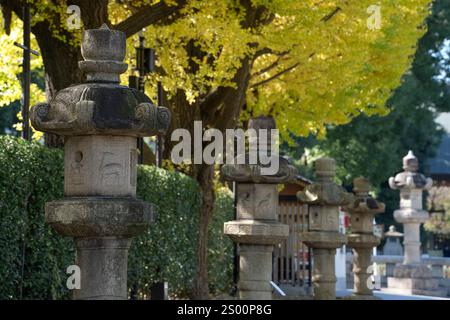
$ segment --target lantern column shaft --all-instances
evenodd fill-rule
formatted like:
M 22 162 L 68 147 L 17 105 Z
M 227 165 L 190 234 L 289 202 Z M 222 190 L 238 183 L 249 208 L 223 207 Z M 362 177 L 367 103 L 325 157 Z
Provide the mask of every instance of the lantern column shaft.
M 314 293 L 314 298 L 317 300 L 335 300 L 335 288 L 337 279 L 335 273 L 335 259 L 336 249 L 324 249 L 314 248 L 313 251 L 314 260 L 313 275 L 312 279 L 313 283 Z
M 420 239 L 420 223 L 404 223 L 404 243 L 405 251 L 404 260 L 404 264 L 420 264 L 421 260 L 420 248 L 421 244 Z
M 353 251 L 353 262 L 354 282 L 354 294 L 357 295 L 373 296 L 373 292 L 371 288 L 369 288 L 369 280 L 373 273 L 368 272 L 371 264 L 372 256 L 372 248 L 354 248 Z
M 95 300 L 123 300 L 127 299 L 127 262 L 128 250 L 132 239 L 109 237 L 107 238 L 77 239 L 76 244 L 77 251 L 76 262 L 80 268 L 81 274 L 81 285 L 80 289 L 74 291 L 74 299 Z
M 273 246 L 254 245 L 240 244 L 240 275 L 238 287 L 239 289 L 239 297 L 243 300 L 268 300 L 272 299 L 272 291 L 270 283 L 272 279 L 272 256 Z

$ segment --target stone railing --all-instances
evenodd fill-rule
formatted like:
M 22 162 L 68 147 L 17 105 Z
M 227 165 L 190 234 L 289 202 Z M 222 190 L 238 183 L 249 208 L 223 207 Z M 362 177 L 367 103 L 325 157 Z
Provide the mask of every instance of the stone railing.
M 426 255 L 422 255 L 421 259 L 423 263 L 431 267 L 433 272 L 433 277 L 440 278 L 445 276 L 443 270 L 444 266 L 450 266 L 450 258 L 444 257 L 430 257 Z M 392 271 L 395 264 L 403 262 L 403 256 L 387 255 L 377 255 L 372 258 L 372 261 L 379 264 L 386 265 L 385 269 L 384 276 L 391 276 L 393 275 Z M 353 257 L 351 253 L 347 253 L 346 259 L 347 263 L 351 265 Z

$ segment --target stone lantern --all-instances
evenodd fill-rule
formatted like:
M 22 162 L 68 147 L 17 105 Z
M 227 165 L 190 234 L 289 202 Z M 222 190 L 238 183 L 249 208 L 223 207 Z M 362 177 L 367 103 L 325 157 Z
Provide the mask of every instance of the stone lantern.
M 223 177 L 229 181 L 235 181 L 237 186 L 237 220 L 224 223 L 224 232 L 235 242 L 239 244 L 239 253 L 240 257 L 238 290 L 240 299 L 263 300 L 272 299 L 272 290 L 270 282 L 272 278 L 272 255 L 274 246 L 280 243 L 289 233 L 289 226 L 282 224 L 278 222 L 278 196 L 277 185 L 291 180 L 296 176 L 297 172 L 295 168 L 289 164 L 287 160 L 272 153 L 272 157 L 278 157 L 279 167 L 275 175 L 266 175 L 262 173 L 264 167 L 261 163 L 249 164 L 249 154 L 239 155 L 235 158 L 234 164 L 224 165 L 222 169 Z M 249 129 L 258 130 L 256 139 L 260 137 L 260 130 L 266 130 L 275 129 L 275 123 L 272 117 L 260 117 L 249 121 Z M 260 142 L 257 149 L 253 136 L 250 140 L 250 152 L 270 152 L 267 141 L 255 139 Z
M 146 95 L 134 89 L 120 85 L 120 74 L 126 71 L 127 66 L 124 62 L 126 37 L 123 32 L 111 30 L 105 24 L 99 29 L 86 30 L 83 35 L 81 50 L 84 61 L 79 61 L 79 67 L 86 74 L 87 82 L 74 85 L 59 91 L 49 103 L 38 104 L 32 109 L 31 120 L 34 127 L 38 130 L 65 136 L 64 175 L 64 198 L 46 204 L 46 222 L 62 235 L 74 237 L 76 248 L 76 262 L 81 272 L 81 288 L 74 291 L 74 299 L 127 299 L 127 263 L 128 251 L 132 237 L 144 232 L 152 221 L 154 212 L 151 204 L 136 199 L 137 138 L 165 133 L 170 123 L 170 114 L 168 109 L 155 106 Z
M 342 246 L 346 241 L 344 234 L 339 233 L 339 218 L 340 206 L 347 205 L 352 202 L 352 195 L 348 193 L 340 186 L 333 182 L 333 178 L 335 175 L 335 160 L 330 158 L 319 158 L 314 164 L 316 176 L 316 182 L 306 187 L 306 189 L 297 193 L 297 197 L 300 201 L 309 205 L 308 222 L 308 230 L 299 234 L 300 240 L 313 249 L 313 282 L 314 298 L 318 300 L 331 300 L 336 298 L 336 292 L 335 257 L 336 249 Z
M 419 264 L 421 261 L 420 244 L 420 225 L 424 223 L 429 219 L 429 215 L 427 211 L 423 210 L 422 206 L 422 196 L 423 190 L 427 190 L 431 187 L 433 182 L 431 178 L 427 178 L 422 174 L 417 172 L 419 165 L 418 160 L 410 150 L 407 155 L 403 158 L 403 172 L 399 173 L 394 177 L 389 178 L 389 186 L 393 189 L 400 189 L 400 209 L 394 211 L 394 217 L 396 221 L 403 224 L 404 228 L 404 245 L 405 249 L 404 260 L 404 264 Z
M 373 295 L 372 289 L 369 284 L 369 280 L 372 273 L 368 271 L 371 264 L 373 247 L 377 246 L 380 242 L 380 238 L 374 235 L 373 228 L 373 222 L 375 214 L 383 213 L 385 209 L 385 204 L 375 200 L 369 194 L 370 188 L 370 184 L 368 180 L 364 178 L 355 178 L 353 181 L 353 193 L 355 194 L 354 201 L 344 208 L 351 214 L 351 221 L 352 233 L 347 238 L 347 243 L 353 250 L 353 259 L 354 289 L 352 298 L 365 300 L 376 299 Z
M 400 256 L 404 255 L 403 248 L 400 241 L 403 236 L 403 233 L 398 232 L 395 227 L 394 225 L 391 225 L 388 230 L 388 231 L 384 233 L 384 238 L 386 239 L 385 244 L 383 247 L 383 255 L 396 255 Z
M 404 171 L 399 173 L 394 177 L 389 178 L 389 184 L 391 188 L 400 190 L 400 209 L 394 211 L 394 217 L 396 221 L 403 224 L 404 228 L 404 259 L 403 264 L 396 265 L 394 269 L 394 277 L 388 277 L 388 288 L 394 290 L 409 294 L 437 295 L 436 291 L 438 286 L 437 280 L 433 279 L 431 271 L 427 266 L 421 263 L 420 240 L 420 225 L 428 220 L 429 216 L 428 212 L 422 209 L 422 193 L 431 187 L 433 182 L 431 178 L 427 178 L 422 174 L 418 172 L 419 165 L 418 160 L 411 150 L 407 154 L 403 159 L 403 167 Z

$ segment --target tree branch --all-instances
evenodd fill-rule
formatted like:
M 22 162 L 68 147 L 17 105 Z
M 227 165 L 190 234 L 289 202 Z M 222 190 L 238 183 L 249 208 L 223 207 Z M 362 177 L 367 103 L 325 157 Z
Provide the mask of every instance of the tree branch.
M 298 62 L 293 65 L 281 71 L 270 77 L 266 79 L 253 84 L 252 86 L 251 84 L 251 88 L 254 88 L 265 84 L 273 80 L 290 71 L 297 67 L 300 63 Z
M 340 7 L 336 7 L 332 12 L 321 19 L 321 21 L 326 22 L 329 20 L 341 10 L 341 8 Z
M 138 32 L 143 28 L 149 25 L 163 22 L 167 22 L 171 19 L 172 15 L 179 14 L 180 10 L 187 4 L 187 0 L 180 0 L 177 5 L 173 6 L 169 6 L 163 1 L 151 6 L 144 7 L 136 13 L 131 16 L 113 27 L 115 29 L 125 32 L 126 36 L 129 37 Z
M 8 7 L 8 0 L 0 0 L 0 8 L 2 13 L 4 30 L 5 30 L 6 34 L 9 35 L 11 30 L 10 27 L 11 25 L 12 11 L 10 7 Z
M 278 58 L 277 60 L 268 66 L 261 69 L 252 74 L 251 77 L 254 77 L 262 75 L 264 73 L 269 71 L 275 67 L 278 66 L 281 60 L 281 58 Z

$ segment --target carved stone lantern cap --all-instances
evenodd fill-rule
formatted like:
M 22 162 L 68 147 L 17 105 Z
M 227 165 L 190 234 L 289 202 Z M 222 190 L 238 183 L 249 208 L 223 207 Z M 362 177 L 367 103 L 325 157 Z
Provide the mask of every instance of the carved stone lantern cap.
M 404 171 L 399 173 L 394 177 L 389 178 L 389 184 L 392 189 L 428 189 L 432 187 L 433 182 L 431 178 L 427 178 L 422 174 L 418 172 L 419 164 L 418 160 L 411 150 L 407 154 L 403 159 L 403 167 Z
M 324 157 L 317 159 L 314 163 L 314 167 L 316 175 L 318 179 L 323 178 L 330 178 L 334 176 L 335 176 L 336 170 L 336 163 L 334 159 L 326 157 Z
M 414 172 L 418 171 L 419 165 L 418 159 L 417 158 L 414 154 L 412 150 L 409 150 L 407 155 L 403 158 L 403 169 L 406 171 Z
M 304 190 L 297 193 L 297 199 L 305 203 L 334 206 L 348 205 L 353 202 L 354 197 L 353 194 L 346 192 L 344 188 L 333 182 L 332 179 L 335 174 L 336 163 L 334 159 L 323 157 L 325 158 L 320 158 L 315 161 L 314 165 L 317 181 L 312 184 L 307 186 Z
M 83 34 L 81 49 L 81 53 L 85 61 L 79 61 L 79 68 L 86 73 L 88 81 L 120 82 L 120 74 L 127 70 L 127 64 L 123 62 L 126 52 L 126 37 L 123 32 L 115 30 L 110 30 L 105 23 L 98 29 L 94 29 L 86 30 Z
M 259 152 L 266 153 L 268 157 L 273 157 L 272 161 L 276 159 L 278 162 L 278 170 L 273 174 L 264 174 L 264 169 L 269 167 L 273 163 L 263 164 L 259 162 L 255 164 L 250 163 L 250 153 L 238 155 L 234 160 L 234 164 L 226 164 L 221 168 L 222 175 L 225 180 L 246 183 L 279 184 L 291 181 L 295 181 L 298 173 L 296 168 L 284 157 L 270 150 L 271 144 L 271 130 L 276 129 L 276 123 L 272 116 L 259 116 L 249 120 L 248 128 L 256 130 L 256 136 L 249 135 L 249 152 L 259 156 Z M 266 141 L 260 140 L 266 137 L 260 135 L 259 130 L 267 130 Z
M 368 179 L 363 177 L 358 177 L 353 180 L 353 191 L 355 195 L 353 202 L 349 205 L 345 207 L 345 210 L 351 213 L 371 214 L 373 215 L 379 213 L 385 212 L 385 204 L 376 200 L 370 196 L 369 192 L 371 187 L 371 185 Z
M 395 227 L 396 226 L 392 225 L 388 228 L 390 229 L 386 232 L 384 234 L 385 237 L 391 237 L 398 238 L 403 237 L 403 233 L 398 232 Z
M 368 179 L 363 177 L 358 177 L 353 180 L 353 192 L 359 194 L 359 193 L 363 194 L 367 194 L 370 191 L 371 185 Z
M 128 65 L 123 62 L 126 49 L 126 36 L 122 31 L 111 30 L 104 24 L 100 29 L 84 30 L 81 50 L 84 60 L 79 62 L 80 69 L 86 73 L 87 82 L 73 85 L 58 91 L 50 102 L 38 104 L 31 109 L 30 116 L 33 127 L 39 131 L 50 132 L 65 136 L 96 135 L 109 135 L 141 137 L 165 134 L 170 124 L 171 116 L 167 108 L 155 106 L 145 94 L 135 89 L 120 85 L 120 74 L 126 71 Z

